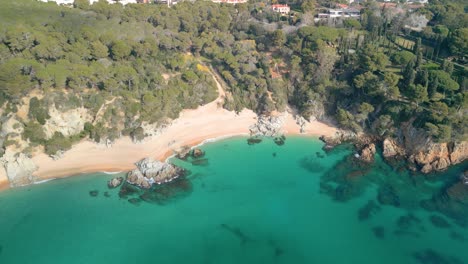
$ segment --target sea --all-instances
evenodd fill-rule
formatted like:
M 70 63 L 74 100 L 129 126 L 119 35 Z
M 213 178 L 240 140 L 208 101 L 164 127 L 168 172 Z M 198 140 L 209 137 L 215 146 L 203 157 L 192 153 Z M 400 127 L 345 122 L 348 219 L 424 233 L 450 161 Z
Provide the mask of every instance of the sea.
M 0 192 L 0 264 L 20 264 L 169 263 L 198 263 L 205 264 L 234 263 L 238 264 L 271 263 L 443 264 L 468 263 L 468 187 L 458 184 L 461 173 L 468 169 L 466 162 L 443 172 L 425 175 L 408 170 L 405 161 L 384 161 L 378 153 L 373 163 L 365 164 L 355 158 L 355 149 L 350 145 L 341 145 L 330 151 L 323 151 L 323 143 L 316 138 L 296 136 L 290 136 L 276 141 L 270 138 L 247 142 L 247 137 L 235 137 L 205 144 L 199 147 L 206 153 L 203 157 L 181 160 L 174 157 L 168 161 L 186 169 L 186 175 L 170 183 L 147 190 L 140 190 L 127 184 L 119 188 L 109 189 L 106 182 L 116 176 L 103 173 L 85 174 Z

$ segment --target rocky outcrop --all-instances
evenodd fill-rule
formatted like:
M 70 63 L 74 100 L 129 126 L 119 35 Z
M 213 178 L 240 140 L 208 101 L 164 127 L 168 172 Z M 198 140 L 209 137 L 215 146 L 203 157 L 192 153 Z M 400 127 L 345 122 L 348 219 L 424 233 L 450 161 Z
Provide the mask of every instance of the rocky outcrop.
M 136 163 L 137 169 L 130 171 L 127 176 L 127 182 L 131 184 L 139 186 L 143 188 L 150 188 L 154 183 L 159 184 L 169 182 L 175 179 L 184 174 L 184 170 L 183 169 L 168 163 L 158 161 L 151 158 L 146 158 Z
M 115 177 L 108 181 L 108 187 L 112 189 L 113 188 L 115 188 L 121 185 L 124 179 L 122 178 L 124 177 Z
M 393 158 L 399 156 L 405 156 L 405 149 L 400 146 L 399 145 L 395 140 L 390 138 L 386 138 L 383 142 L 383 156 L 386 158 Z
M 342 143 L 348 141 L 354 140 L 358 138 L 357 134 L 349 131 L 348 131 L 341 130 L 336 132 L 333 136 L 321 136 L 319 139 L 325 143 L 324 150 L 329 150 Z
M 359 158 L 364 161 L 367 162 L 373 162 L 374 160 L 374 156 L 376 152 L 376 148 L 374 143 L 372 143 L 365 145 L 362 149 L 359 154 Z
M 450 156 L 450 160 L 452 164 L 457 164 L 463 162 L 463 161 L 468 159 L 468 142 L 466 141 L 462 141 L 464 142 L 457 142 L 452 145 L 451 150 Z
M 199 158 L 204 156 L 205 155 L 204 151 L 198 148 L 196 148 L 192 150 L 191 154 L 193 158 Z
M 176 157 L 180 159 L 185 160 L 189 157 L 191 149 L 189 146 L 184 146 L 179 149 L 181 150 L 176 151 Z
M 274 137 L 283 134 L 283 132 L 284 116 L 268 116 L 262 115 L 258 117 L 257 123 L 249 127 L 250 132 L 251 136 L 267 136 Z
M 46 123 L 43 127 L 47 138 L 51 138 L 55 132 L 60 132 L 66 137 L 78 134 L 84 129 L 84 124 L 88 121 L 92 121 L 92 117 L 85 108 L 78 108 L 70 110 L 65 112 L 61 112 L 53 107 L 49 111 L 50 118 L 46 122 Z
M 459 143 L 432 143 L 428 144 L 426 148 L 418 151 L 414 154 L 410 155 L 409 160 L 415 163 L 421 167 L 421 172 L 425 173 L 429 173 L 433 171 L 440 171 L 445 169 L 451 165 L 457 164 L 467 159 L 468 157 L 468 142 L 461 142 Z
M 4 167 L 7 176 L 11 186 L 13 187 L 25 185 L 34 183 L 35 177 L 32 175 L 38 168 L 34 163 L 29 157 L 22 153 L 14 153 L 7 150 L 3 156 L 0 160 L 1 163 Z

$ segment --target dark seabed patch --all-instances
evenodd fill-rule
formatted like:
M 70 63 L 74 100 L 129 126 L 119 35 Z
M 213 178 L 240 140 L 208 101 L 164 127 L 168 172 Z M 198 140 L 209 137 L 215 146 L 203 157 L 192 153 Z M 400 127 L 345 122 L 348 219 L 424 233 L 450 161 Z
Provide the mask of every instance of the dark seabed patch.
M 146 201 L 144 202 L 152 203 L 160 205 L 164 205 L 170 202 L 187 196 L 191 193 L 193 188 L 191 181 L 186 178 L 184 175 L 172 181 L 161 185 L 157 185 L 147 190 L 141 195 L 139 196 L 141 200 Z
M 398 218 L 396 225 L 397 225 L 397 230 L 394 231 L 394 234 L 399 236 L 404 235 L 406 235 L 416 237 L 420 237 L 420 232 L 426 231 L 425 230 L 424 226 L 422 226 L 422 221 L 412 213 L 408 213 L 408 214 L 402 216 Z
M 278 245 L 274 240 L 270 239 L 268 242 L 268 243 L 273 249 L 273 253 L 275 258 L 279 257 L 284 254 L 284 250 L 280 247 Z
M 400 205 L 400 199 L 395 188 L 387 183 L 386 185 L 380 186 L 378 190 L 378 193 L 377 198 L 380 204 L 385 205 L 389 205 L 397 207 L 401 206 Z
M 132 198 L 128 199 L 128 202 L 132 204 L 132 205 L 139 206 L 142 200 L 138 198 Z
M 119 197 L 123 199 L 125 199 L 129 196 L 136 195 L 138 195 L 143 191 L 137 187 L 130 184 L 126 182 L 123 183 L 121 187 L 119 193 Z
M 463 264 L 464 262 L 457 258 L 452 256 L 447 256 L 432 249 L 421 250 L 423 251 L 414 252 L 412 256 L 422 264 Z
M 89 190 L 89 195 L 92 197 L 97 197 L 99 193 L 99 191 L 97 190 L 91 190 L 90 192 Z
M 463 234 L 453 231 L 451 232 L 450 233 L 450 238 L 457 241 L 464 242 L 466 241 L 465 236 L 464 238 Z
M 202 158 L 200 159 L 196 159 L 191 162 L 192 165 L 197 166 L 206 166 L 210 163 L 208 163 L 208 159 L 206 158 Z
M 105 193 L 104 191 L 104 196 L 107 198 L 111 197 L 110 193 L 106 191 Z
M 324 168 L 322 164 L 317 160 L 312 157 L 308 156 L 305 157 L 299 160 L 299 165 L 304 169 L 309 172 L 314 173 L 318 173 L 324 170 Z
M 447 220 L 440 216 L 436 215 L 431 215 L 430 218 L 431 223 L 436 227 L 441 228 L 450 228 L 451 226 L 449 222 Z
M 222 228 L 235 236 L 240 240 L 240 242 L 242 245 L 246 243 L 246 242 L 250 242 L 253 240 L 245 234 L 237 227 L 232 227 L 224 223 L 220 225 L 221 227 Z
M 385 228 L 382 226 L 375 226 L 377 227 L 373 227 L 372 230 L 375 236 L 380 239 L 384 239 L 385 237 Z
M 361 222 L 370 218 L 374 215 L 378 213 L 381 209 L 381 208 L 378 204 L 371 200 L 369 200 L 367 204 L 362 207 L 358 210 L 358 218 Z

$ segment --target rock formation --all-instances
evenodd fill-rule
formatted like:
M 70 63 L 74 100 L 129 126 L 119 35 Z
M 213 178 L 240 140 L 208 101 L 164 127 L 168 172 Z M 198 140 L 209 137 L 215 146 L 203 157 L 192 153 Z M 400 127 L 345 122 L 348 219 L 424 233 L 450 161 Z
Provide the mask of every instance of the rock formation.
M 136 163 L 137 168 L 129 172 L 127 176 L 127 182 L 131 184 L 136 185 L 142 188 L 150 188 L 153 183 L 160 184 L 164 183 L 169 182 L 184 174 L 184 170 L 171 164 L 158 161 L 151 158 L 146 158 Z
M 22 153 L 14 153 L 7 150 L 6 152 L 0 160 L 4 167 L 7 176 L 11 186 L 13 187 L 25 185 L 34 183 L 35 178 L 32 174 L 38 169 L 34 163 L 29 157 Z
M 330 150 L 336 146 L 344 142 L 354 140 L 352 139 L 357 139 L 358 135 L 354 133 L 349 131 L 338 130 L 333 136 L 321 136 L 319 139 L 325 143 L 324 149 L 326 150 Z
M 199 158 L 204 156 L 205 155 L 204 151 L 198 148 L 196 148 L 192 150 L 191 154 L 193 158 Z
M 108 181 L 108 187 L 111 188 L 115 188 L 121 185 L 124 179 L 122 178 L 124 177 L 115 177 Z
M 250 132 L 251 136 L 267 136 L 274 137 L 283 134 L 282 129 L 284 122 L 284 117 L 282 116 L 268 116 L 262 115 L 258 117 L 257 123 L 249 127 Z
M 459 143 L 432 143 L 428 144 L 426 148 L 418 151 L 409 156 L 409 160 L 415 163 L 421 167 L 421 172 L 428 173 L 434 171 L 440 171 L 445 169 L 451 165 L 457 164 L 467 159 L 468 157 L 468 142 L 461 142 Z
M 404 156 L 405 154 L 405 149 L 398 145 L 394 139 L 390 138 L 385 138 L 383 142 L 383 156 L 386 158 L 391 158 L 399 156 Z
M 69 110 L 65 112 L 61 112 L 52 106 L 49 111 L 50 118 L 46 122 L 46 123 L 43 127 L 47 138 L 51 138 L 55 132 L 60 132 L 66 137 L 78 134 L 84 129 L 84 124 L 88 121 L 92 121 L 92 117 L 85 108 L 78 108 Z
M 366 162 L 373 162 L 374 160 L 374 156 L 376 152 L 376 148 L 374 143 L 370 143 L 370 144 L 365 145 L 360 152 L 359 157 L 362 160 Z

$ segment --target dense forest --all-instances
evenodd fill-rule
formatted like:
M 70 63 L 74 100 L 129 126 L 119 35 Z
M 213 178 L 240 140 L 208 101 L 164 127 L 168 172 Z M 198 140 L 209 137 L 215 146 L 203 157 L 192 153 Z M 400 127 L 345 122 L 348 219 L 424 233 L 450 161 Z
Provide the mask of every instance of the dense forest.
M 462 1 L 433 1 L 417 11 L 396 13 L 371 1 L 365 3 L 360 20 L 353 18 L 325 23 L 314 23 L 313 18 L 318 6 L 331 6 L 329 1 L 289 1 L 294 14 L 285 17 L 273 12 L 266 1 L 254 1 L 239 5 L 216 4 L 209 1 L 182 2 L 174 6 L 151 4 L 110 5 L 103 1 L 90 5 L 84 0 L 76 0 L 73 8 L 29 0 L 10 1 L 0 0 L 0 100 L 2 120 L 17 111 L 26 96 L 29 103 L 27 117 L 23 119 L 21 137 L 33 146 L 44 145 L 48 154 L 69 148 L 73 142 L 89 136 L 96 141 L 113 140 L 124 134 L 140 140 L 144 136 L 143 123 L 163 124 L 169 119 L 176 118 L 183 108 L 193 108 L 211 101 L 218 95 L 210 72 L 212 68 L 222 77 L 231 96 L 226 97 L 224 107 L 237 112 L 247 107 L 260 114 L 267 114 L 274 110 L 284 111 L 290 105 L 305 117 L 334 122 L 341 127 L 358 132 L 364 131 L 379 136 L 395 136 L 402 123 L 408 123 L 436 141 L 467 140 L 468 97 L 466 59 L 468 52 L 468 6 Z M 61 112 L 82 107 L 95 116 L 104 104 L 109 104 L 100 120 L 89 120 L 79 135 L 65 136 L 58 132 L 48 136 L 41 128 L 50 117 L 51 107 Z M 421 31 L 414 31 L 405 26 L 408 20 L 420 16 L 426 17 L 430 23 Z M 3 135 L 3 146 L 15 144 L 14 135 Z

